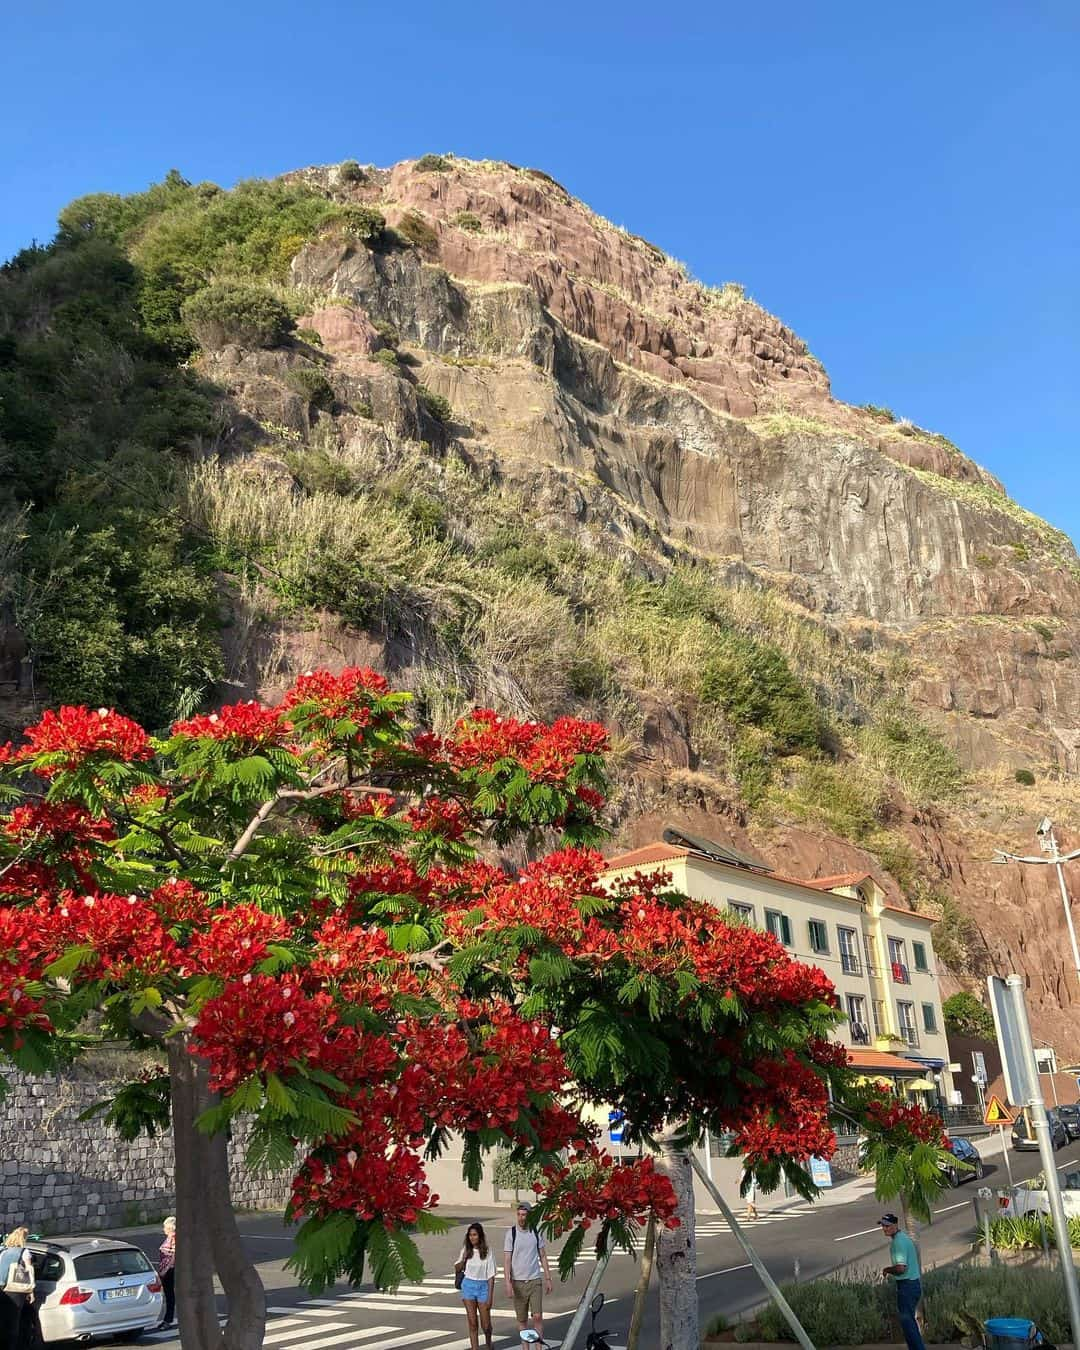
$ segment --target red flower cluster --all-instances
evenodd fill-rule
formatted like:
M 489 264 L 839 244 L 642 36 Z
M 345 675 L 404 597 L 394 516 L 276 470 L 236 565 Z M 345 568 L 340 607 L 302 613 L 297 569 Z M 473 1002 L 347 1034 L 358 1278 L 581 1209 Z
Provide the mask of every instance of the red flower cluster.
M 175 736 L 228 740 L 246 748 L 272 744 L 282 744 L 291 730 L 291 724 L 281 720 L 278 709 L 268 708 L 252 700 L 222 707 L 217 713 L 199 715 L 173 724 L 171 733 Z
M 210 911 L 208 898 L 189 881 L 178 878 L 172 878 L 153 891 L 147 902 L 165 921 L 168 926 L 201 924 L 207 921 Z
M 425 798 L 421 804 L 408 810 L 405 817 L 415 832 L 437 835 L 448 840 L 461 841 L 474 824 L 472 816 L 460 802 L 432 795 Z
M 160 916 L 151 904 L 134 895 L 126 897 L 107 893 L 80 895 L 66 892 L 44 913 L 43 926 L 56 952 L 75 946 L 87 946 L 93 950 L 80 967 L 81 979 L 125 980 L 133 976 L 141 979 L 154 978 L 171 973 L 179 963 L 180 949 L 166 931 Z
M 368 668 L 344 668 L 337 676 L 325 670 L 307 673 L 299 678 L 291 689 L 285 693 L 281 706 L 283 711 L 302 705 L 314 704 L 324 718 L 360 720 L 362 726 L 367 724 L 373 702 L 389 692 L 389 685 L 385 677 Z
M 326 993 L 307 994 L 294 979 L 250 973 L 232 983 L 204 1005 L 195 1026 L 191 1042 L 193 1051 L 209 1061 L 211 1090 L 229 1094 L 251 1075 L 282 1074 L 295 1060 L 332 1071 L 326 1061 L 339 1059 L 331 1048 L 338 1018 L 332 997 Z
M 559 1236 L 577 1224 L 587 1230 L 592 1222 L 620 1219 L 642 1225 L 652 1215 L 669 1230 L 680 1226 L 674 1212 L 678 1204 L 669 1179 L 656 1171 L 650 1156 L 618 1165 L 607 1152 L 590 1147 L 575 1153 L 566 1167 L 545 1169 L 545 1182 L 533 1183 L 536 1193 L 551 1192 L 556 1201 L 552 1235 Z
M 420 983 L 414 970 L 392 950 L 387 932 L 376 926 L 351 925 L 342 915 L 333 915 L 313 933 L 314 953 L 310 968 L 313 976 L 338 988 L 342 996 L 349 1002 L 383 1012 L 389 1008 L 392 994 L 419 994 Z
M 62 771 L 75 769 L 91 756 L 99 754 L 127 762 L 151 758 L 152 750 L 146 733 L 137 723 L 109 709 L 90 710 L 81 706 L 62 706 L 58 712 L 47 710 L 38 723 L 26 729 L 27 744 L 8 756 L 14 762 L 26 762 L 43 753 L 60 753 L 63 757 L 55 763 L 35 770 L 43 777 L 51 777 Z
M 600 724 L 567 717 L 560 718 L 550 726 L 501 716 L 490 710 L 478 709 L 456 724 L 452 737 L 442 747 L 456 768 L 489 771 L 502 759 L 517 760 L 535 782 L 561 783 L 580 755 L 602 753 L 608 742 L 607 730 Z
M 44 1001 L 26 994 L 26 985 L 40 980 L 47 960 L 42 946 L 39 916 L 35 910 L 1 906 L 0 911 L 0 1044 L 10 1051 L 22 1044 L 24 1032 L 32 1028 L 43 1031 L 50 1031 L 50 1020 L 43 1010 Z
M 869 1126 L 898 1147 L 908 1146 L 913 1142 L 932 1144 L 944 1148 L 945 1138 L 943 1123 L 940 1117 L 923 1109 L 917 1105 L 905 1103 L 891 1094 L 870 1100 L 866 1108 L 866 1115 Z
M 762 1161 L 787 1158 L 804 1161 L 813 1156 L 830 1158 L 836 1147 L 835 1135 L 828 1121 L 828 1091 L 826 1081 L 788 1049 L 776 1057 L 758 1059 L 749 1068 L 758 1081 L 745 1087 L 739 1107 L 729 1114 L 729 1123 L 750 1167 Z
M 284 942 L 290 934 L 290 927 L 285 920 L 247 903 L 214 912 L 207 927 L 193 935 L 186 952 L 182 975 L 192 970 L 226 979 L 235 979 L 251 971 L 268 956 L 268 944 Z
M 364 1220 L 378 1219 L 388 1227 L 415 1222 L 419 1213 L 435 1205 L 439 1197 L 430 1193 L 422 1163 L 415 1153 L 401 1146 L 383 1154 L 369 1147 L 359 1150 L 350 1146 L 337 1149 L 329 1161 L 320 1155 L 308 1156 L 293 1182 L 288 1214 L 293 1220 L 305 1214 L 324 1218 L 338 1211 L 350 1212 Z
M 71 802 L 36 802 L 16 807 L 3 824 L 3 832 L 17 842 L 28 842 L 46 838 L 61 848 L 68 846 L 74 841 L 101 841 L 115 839 L 116 830 L 107 818 L 94 817 L 81 805 Z

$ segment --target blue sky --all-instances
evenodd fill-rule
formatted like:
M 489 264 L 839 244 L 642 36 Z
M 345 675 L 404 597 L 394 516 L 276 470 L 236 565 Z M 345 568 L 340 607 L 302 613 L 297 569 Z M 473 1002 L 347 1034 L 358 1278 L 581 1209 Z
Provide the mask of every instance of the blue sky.
M 431 150 L 504 159 L 545 169 L 606 216 L 656 241 L 710 284 L 734 279 L 798 331 L 830 371 L 838 397 L 881 403 L 951 438 L 1003 479 L 1013 496 L 1080 539 L 1080 283 L 1080 12 L 1071 0 L 868 3 L 662 3 L 434 4 L 189 0 L 182 8 L 107 0 L 96 6 L 57 1 L 16 7 L 5 18 L 7 116 L 0 140 L 0 256 L 51 234 L 58 208 L 85 191 L 136 191 L 174 165 L 190 178 L 223 183 L 345 157 L 384 165 Z

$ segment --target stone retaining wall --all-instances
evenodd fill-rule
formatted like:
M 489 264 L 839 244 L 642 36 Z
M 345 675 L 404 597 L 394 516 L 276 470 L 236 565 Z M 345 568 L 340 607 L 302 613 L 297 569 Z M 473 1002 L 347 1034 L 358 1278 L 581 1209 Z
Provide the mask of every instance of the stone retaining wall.
M 0 1232 L 25 1222 L 34 1232 L 53 1233 L 128 1227 L 161 1219 L 174 1209 L 172 1138 L 168 1135 L 125 1142 L 101 1120 L 78 1121 L 79 1114 L 109 1093 L 100 1081 L 72 1074 L 29 1077 L 16 1072 L 7 1074 L 8 1092 L 0 1101 Z M 269 1177 L 248 1173 L 243 1164 L 244 1130 L 239 1128 L 231 1148 L 232 1199 L 236 1208 L 281 1209 L 287 1199 L 289 1175 Z

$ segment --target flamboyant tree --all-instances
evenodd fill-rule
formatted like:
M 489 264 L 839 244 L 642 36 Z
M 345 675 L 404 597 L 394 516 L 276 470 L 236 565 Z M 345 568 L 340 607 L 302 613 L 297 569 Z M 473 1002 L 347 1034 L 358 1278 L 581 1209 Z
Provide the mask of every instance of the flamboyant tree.
M 162 1071 L 136 1077 L 104 1109 L 124 1134 L 172 1125 L 179 1228 L 202 1239 L 178 1244 L 177 1284 L 184 1350 L 247 1350 L 261 1344 L 265 1314 L 262 1287 L 239 1242 L 230 1204 L 226 1139 L 233 1123 L 246 1122 L 248 1164 L 293 1173 L 288 1215 L 299 1223 L 293 1266 L 311 1288 L 364 1275 L 389 1288 L 423 1272 L 411 1234 L 439 1227 L 423 1164 L 460 1136 L 466 1177 L 475 1186 L 491 1149 L 545 1169 L 537 1218 L 553 1234 L 568 1232 L 563 1269 L 579 1254 L 587 1226 L 597 1223 L 601 1241 L 627 1244 L 647 1216 L 671 1224 L 674 1194 L 648 1157 L 620 1166 L 598 1148 L 582 1111 L 601 1102 L 624 1110 L 631 1133 L 645 1140 L 671 1120 L 728 1132 L 767 1187 L 784 1173 L 808 1192 L 807 1158 L 831 1152 L 830 1104 L 850 1090 L 843 1054 L 825 1038 L 841 1014 L 822 972 L 791 961 L 778 942 L 642 876 L 605 891 L 595 843 L 604 800 L 603 727 L 564 717 L 548 727 L 477 710 L 441 739 L 410 724 L 407 697 L 368 669 L 304 675 L 274 708 L 247 702 L 178 722 L 160 739 L 110 709 L 49 711 L 0 757 L 0 1050 L 19 1066 L 39 1072 L 103 1037 L 158 1049 Z M 513 872 L 492 859 L 512 840 L 532 852 L 561 833 L 560 849 Z M 229 1324 L 219 1329 L 212 1284 L 216 1272 L 228 1296 Z

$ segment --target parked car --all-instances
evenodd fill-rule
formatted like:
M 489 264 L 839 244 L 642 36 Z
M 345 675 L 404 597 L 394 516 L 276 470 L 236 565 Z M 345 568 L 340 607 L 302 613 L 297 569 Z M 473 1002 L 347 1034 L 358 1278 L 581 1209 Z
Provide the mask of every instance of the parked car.
M 1080 1139 L 1080 1103 L 1063 1105 L 1055 1108 L 1062 1121 L 1071 1140 Z
M 947 1139 L 945 1146 L 959 1164 L 968 1164 L 968 1166 L 948 1165 L 944 1169 L 951 1186 L 956 1186 L 968 1180 L 981 1180 L 984 1175 L 984 1167 L 982 1159 L 976 1147 L 966 1138 L 959 1136 Z
M 131 1244 L 107 1238 L 75 1237 L 53 1241 L 35 1240 L 27 1243 L 35 1270 L 37 1303 L 43 1337 L 46 1344 L 77 1339 L 85 1341 L 98 1337 L 134 1341 L 163 1322 L 164 1302 L 160 1278 L 142 1251 Z
M 1042 1171 L 1031 1178 L 1020 1182 L 1008 1192 L 999 1192 L 1000 1214 L 1007 1217 L 1018 1217 L 1026 1214 L 1039 1213 L 1050 1215 L 1050 1205 L 1044 1177 Z M 1067 1218 L 1080 1217 L 1080 1171 L 1064 1171 L 1060 1178 L 1063 1206 Z
M 1018 1151 L 1037 1151 L 1039 1147 L 1029 1108 L 1025 1107 L 1017 1117 L 1012 1129 L 1012 1147 Z M 1047 1114 L 1050 1126 L 1052 1146 L 1054 1150 L 1064 1147 L 1069 1143 L 1069 1133 L 1057 1109 L 1048 1109 Z

